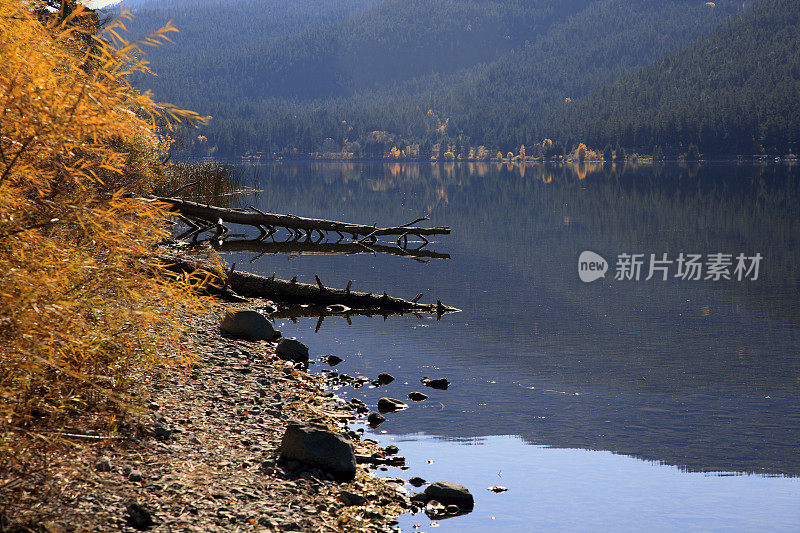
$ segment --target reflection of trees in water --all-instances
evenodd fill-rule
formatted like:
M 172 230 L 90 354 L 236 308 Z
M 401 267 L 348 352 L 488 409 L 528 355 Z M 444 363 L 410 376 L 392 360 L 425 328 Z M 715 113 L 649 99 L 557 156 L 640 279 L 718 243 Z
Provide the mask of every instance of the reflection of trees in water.
M 452 239 L 466 241 L 479 254 L 504 253 L 521 269 L 532 267 L 529 249 L 521 249 L 519 243 L 551 242 L 554 234 L 570 233 L 591 240 L 610 239 L 621 248 L 615 251 L 724 253 L 761 253 L 765 258 L 762 282 L 753 283 L 715 284 L 716 289 L 743 295 L 749 307 L 788 324 L 797 324 L 800 313 L 796 282 L 800 277 L 800 208 L 800 189 L 795 168 L 742 165 L 708 165 L 695 175 L 687 166 L 585 163 L 527 165 L 522 178 L 522 165 L 501 163 L 422 164 L 412 163 L 365 164 L 313 163 L 260 167 L 263 191 L 253 200 L 269 209 L 306 216 L 342 217 L 355 222 L 389 224 L 430 211 L 434 225 L 441 214 L 454 229 Z M 370 220 L 366 213 L 382 213 L 383 220 Z M 239 180 L 248 183 L 247 173 Z
M 452 421 L 457 416 L 424 409 L 401 429 L 453 436 L 512 433 L 546 445 L 603 449 L 677 465 L 690 469 L 800 474 L 800 461 L 795 451 L 800 422 L 796 400 L 797 334 L 790 328 L 759 332 L 751 322 L 737 325 L 738 305 L 784 324 L 796 324 L 797 316 L 798 208 L 797 172 L 782 167 L 702 166 L 693 178 L 689 168 L 676 165 L 528 165 L 523 172 L 515 164 L 398 164 L 393 176 L 380 164 L 353 164 L 345 171 L 338 164 L 280 165 L 263 170 L 261 207 L 308 216 L 323 216 L 368 223 L 389 224 L 425 213 L 430 205 L 432 224 L 451 224 L 454 233 L 438 242 L 435 248 L 452 252 L 472 251 L 485 264 L 480 273 L 484 285 L 497 288 L 477 296 L 493 317 L 462 334 L 474 336 L 460 341 L 445 324 L 428 332 L 429 342 L 459 353 L 460 364 L 447 369 L 459 386 L 448 392 L 447 408 L 455 413 L 474 412 L 474 401 L 489 391 L 471 379 L 476 368 L 506 366 L 508 380 L 494 385 L 490 393 L 501 402 L 491 414 Z M 638 284 L 614 285 L 613 299 L 598 285 L 583 287 L 571 271 L 582 246 L 602 252 L 761 252 L 767 260 L 759 283 Z M 728 339 L 713 328 L 699 326 L 690 331 L 693 317 L 673 317 L 679 309 L 700 316 L 711 301 L 729 308 L 715 310 L 733 330 Z M 577 397 L 534 395 L 513 382 L 526 379 L 538 384 L 555 383 L 588 393 Z M 538 324 L 533 356 L 514 339 L 531 336 L 532 323 Z M 409 368 L 430 364 L 425 355 L 403 354 Z M 450 281 L 455 289 L 475 272 L 459 272 Z M 586 297 L 605 298 L 598 312 L 588 309 Z M 652 307 L 634 318 L 631 311 L 645 302 Z M 692 305 L 682 307 L 682 294 L 692 292 Z M 665 321 L 654 323 L 648 320 L 662 312 Z
M 780 166 L 710 165 L 697 169 L 673 164 L 639 165 L 632 163 L 541 164 L 524 166 L 504 163 L 364 163 L 315 163 L 260 166 L 264 191 L 251 199 L 271 210 L 307 216 L 338 217 L 356 222 L 388 224 L 429 212 L 435 225 L 442 216 L 453 228 L 453 239 L 467 242 L 478 254 L 504 254 L 522 270 L 547 266 L 531 260 L 531 250 L 518 245 L 523 242 L 553 245 L 553 235 L 568 233 L 572 240 L 580 236 L 589 244 L 611 239 L 620 248 L 616 252 L 668 253 L 761 253 L 765 258 L 761 281 L 754 283 L 719 283 L 713 288 L 743 296 L 748 307 L 787 324 L 797 324 L 800 316 L 796 282 L 800 277 L 800 209 L 800 188 L 796 179 L 798 170 Z M 380 213 L 383 220 L 372 220 L 364 213 Z

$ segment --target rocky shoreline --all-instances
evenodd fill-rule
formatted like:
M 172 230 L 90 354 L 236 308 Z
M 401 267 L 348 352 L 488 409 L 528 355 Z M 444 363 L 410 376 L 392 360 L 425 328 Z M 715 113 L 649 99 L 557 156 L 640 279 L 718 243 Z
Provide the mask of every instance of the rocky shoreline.
M 48 470 L 2 490 L 14 498 L 13 504 L 0 511 L 0 530 L 71 531 L 145 530 L 156 531 L 390 531 L 393 518 L 414 505 L 403 487 L 404 481 L 379 478 L 369 472 L 370 457 L 380 462 L 392 454 L 354 432 L 346 433 L 344 421 L 356 418 L 355 407 L 336 399 L 324 386 L 323 379 L 306 373 L 303 364 L 283 360 L 276 355 L 276 342 L 239 340 L 221 333 L 219 325 L 225 311 L 219 307 L 204 315 L 189 318 L 187 344 L 197 356 L 196 364 L 183 375 L 152 370 L 142 374 L 143 409 L 112 438 L 75 435 L 72 446 L 62 447 L 57 456 L 46 458 Z M 351 481 L 336 481 L 327 473 L 292 460 L 280 460 L 280 445 L 290 421 L 318 424 L 351 438 L 356 455 L 368 465 L 359 464 Z M 264 310 L 269 302 L 253 300 L 233 307 Z
M 181 371 L 153 368 L 141 372 L 138 406 L 125 416 L 114 435 L 89 430 L 92 421 L 79 422 L 66 436 L 67 443 L 42 460 L 42 471 L 0 489 L 0 495 L 10 503 L 0 506 L 0 531 L 315 531 L 393 532 L 394 518 L 405 512 L 424 512 L 435 519 L 471 511 L 473 498 L 464 487 L 448 483 L 432 483 L 424 492 L 411 496 L 404 487 L 406 479 L 377 477 L 370 471 L 388 465 L 406 468 L 396 446 L 383 447 L 346 426 L 350 420 L 384 418 L 356 399 L 345 403 L 325 387 L 339 385 L 362 386 L 363 377 L 354 378 L 331 371 L 309 374 L 309 351 L 302 343 L 282 337 L 263 316 L 275 311 L 273 303 L 259 298 L 234 304 L 216 305 L 205 314 L 186 317 L 186 345 L 197 358 Z M 400 400 L 382 398 L 377 407 L 384 415 L 406 407 Z M 325 354 L 312 363 L 337 364 L 339 357 Z M 383 373 L 373 381 L 377 386 L 394 379 Z M 424 384 L 436 388 L 447 388 L 447 379 Z M 416 488 L 427 482 L 414 477 L 407 482 Z

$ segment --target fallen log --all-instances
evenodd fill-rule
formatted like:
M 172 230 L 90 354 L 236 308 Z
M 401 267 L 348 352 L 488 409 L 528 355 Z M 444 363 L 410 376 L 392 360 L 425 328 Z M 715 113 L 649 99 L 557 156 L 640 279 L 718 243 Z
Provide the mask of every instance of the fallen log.
M 263 234 L 273 234 L 275 226 L 291 230 L 311 232 L 337 232 L 341 234 L 349 233 L 355 238 L 360 237 L 374 240 L 381 236 L 397 236 L 406 238 L 410 235 L 419 237 L 426 241 L 425 236 L 450 234 L 450 227 L 422 227 L 413 225 L 428 218 L 422 217 L 404 225 L 384 228 L 373 226 L 319 219 L 300 217 L 294 215 L 268 213 L 254 209 L 246 210 L 217 207 L 169 197 L 157 197 L 153 200 L 171 205 L 176 212 L 185 217 L 202 220 L 212 224 L 223 222 L 253 226 L 259 228 Z
M 190 259 L 171 254 L 161 254 L 158 259 L 171 271 L 190 274 L 202 270 L 217 275 L 216 284 L 223 285 L 241 296 L 266 298 L 287 303 L 328 305 L 343 305 L 355 310 L 379 309 L 412 312 L 427 312 L 440 316 L 448 312 L 458 311 L 458 309 L 446 306 L 439 301 L 435 304 L 418 303 L 418 297 L 412 301 L 389 296 L 385 292 L 381 295 L 350 290 L 351 282 L 344 290 L 325 286 L 317 276 L 317 284 L 308 284 L 299 282 L 294 279 L 289 281 L 242 272 L 234 271 L 219 274 L 213 266 L 203 261 Z

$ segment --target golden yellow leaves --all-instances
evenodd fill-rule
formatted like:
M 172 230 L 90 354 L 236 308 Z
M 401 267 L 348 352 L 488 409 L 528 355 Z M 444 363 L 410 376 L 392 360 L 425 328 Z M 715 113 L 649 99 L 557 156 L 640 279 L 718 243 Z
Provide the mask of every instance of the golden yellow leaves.
M 110 24 L 103 39 L 91 33 L 95 29 L 85 10 L 78 6 L 65 18 L 39 17 L 42 2 L 0 0 L 0 179 L 0 412 L 0 434 L 8 427 L 59 420 L 68 404 L 73 409 L 103 409 L 119 399 L 131 381 L 130 368 L 143 362 L 170 362 L 159 356 L 167 347 L 181 346 L 175 315 L 204 304 L 192 291 L 198 280 L 170 280 L 161 267 L 148 259 L 157 243 L 168 234 L 164 207 L 123 197 L 123 191 L 150 192 L 164 173 L 159 162 L 170 142 L 157 134 L 156 128 L 201 121 L 198 114 L 155 102 L 132 88 L 125 77 L 133 71 L 146 71 L 148 67 L 134 56 L 141 46 L 165 42 L 170 25 L 137 44 L 122 40 L 123 21 Z M 179 348 L 177 362 L 184 362 L 185 351 Z

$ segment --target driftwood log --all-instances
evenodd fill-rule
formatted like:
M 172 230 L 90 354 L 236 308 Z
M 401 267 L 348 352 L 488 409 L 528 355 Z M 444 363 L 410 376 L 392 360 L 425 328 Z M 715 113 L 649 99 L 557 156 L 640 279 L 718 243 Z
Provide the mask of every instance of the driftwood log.
M 448 312 L 458 311 L 458 309 L 446 306 L 439 301 L 435 304 L 420 303 L 421 294 L 411 300 L 388 296 L 385 291 L 382 295 L 353 291 L 351 289 L 352 280 L 345 289 L 326 287 L 317 276 L 315 285 L 298 282 L 294 279 L 289 281 L 242 272 L 232 270 L 224 275 L 220 274 L 209 264 L 199 260 L 193 260 L 170 254 L 159 255 L 159 260 L 174 272 L 190 274 L 199 270 L 216 273 L 218 283 L 240 295 L 244 296 L 265 298 L 288 303 L 326 305 L 342 305 L 354 310 L 385 310 L 409 312 L 422 312 L 433 313 L 440 316 Z
M 427 236 L 446 234 L 450 233 L 450 227 L 422 227 L 413 225 L 428 218 L 422 217 L 401 226 L 381 227 L 320 219 L 300 217 L 294 215 L 269 213 L 252 208 L 248 210 L 217 207 L 170 197 L 157 197 L 153 200 L 171 205 L 176 212 L 186 219 L 208 222 L 207 229 L 227 223 L 246 225 L 258 228 L 262 233 L 262 237 L 274 234 L 277 227 L 301 233 L 305 231 L 309 239 L 315 231 L 322 236 L 328 232 L 336 232 L 342 240 L 345 234 L 349 234 L 354 238 L 374 242 L 381 236 L 397 236 L 398 245 L 403 238 L 407 244 L 408 236 L 415 236 L 427 243 Z

